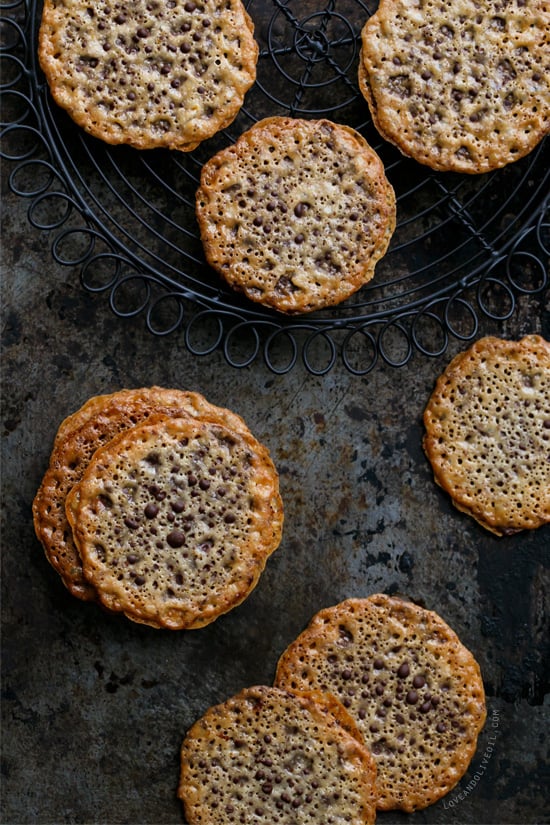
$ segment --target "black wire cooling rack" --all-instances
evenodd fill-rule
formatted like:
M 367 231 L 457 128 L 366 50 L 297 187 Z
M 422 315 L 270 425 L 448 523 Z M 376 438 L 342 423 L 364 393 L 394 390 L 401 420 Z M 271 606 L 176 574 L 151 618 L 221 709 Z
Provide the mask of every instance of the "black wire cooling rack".
M 111 147 L 84 134 L 52 101 L 37 61 L 37 34 L 42 7 L 38 2 L 9 2 L 2 5 L 2 158 L 11 164 L 10 189 L 28 200 L 28 220 L 33 227 L 47 231 L 54 260 L 76 270 L 85 289 L 104 295 L 114 313 L 121 318 L 142 316 L 150 334 L 182 336 L 188 351 L 198 356 L 222 348 L 228 364 L 241 368 L 262 357 L 274 373 L 286 373 L 301 358 L 310 372 L 323 375 L 339 361 L 352 373 L 366 375 L 380 359 L 396 367 L 406 364 L 415 350 L 431 357 L 445 353 L 451 336 L 466 341 L 475 337 L 481 315 L 504 321 L 515 312 L 518 295 L 541 292 L 548 287 L 549 232 L 548 209 L 548 139 L 525 158 L 498 171 L 479 176 L 436 173 L 404 157 L 381 139 L 373 126 L 356 82 L 361 28 L 378 3 L 359 0 L 250 0 L 247 5 L 260 47 L 257 78 L 235 123 L 191 153 Z M 229 290 L 205 263 L 194 213 L 194 196 L 203 162 L 256 121 L 270 115 L 325 117 L 351 126 L 361 132 L 380 155 L 397 196 L 397 227 L 387 254 L 378 264 L 374 280 L 340 306 L 292 319 L 248 301 Z

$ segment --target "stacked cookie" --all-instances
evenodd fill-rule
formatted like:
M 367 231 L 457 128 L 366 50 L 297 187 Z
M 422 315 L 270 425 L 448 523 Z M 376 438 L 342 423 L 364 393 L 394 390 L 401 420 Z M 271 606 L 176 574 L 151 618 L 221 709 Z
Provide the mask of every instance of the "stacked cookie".
M 482 338 L 453 359 L 439 378 L 424 411 L 425 432 L 423 446 L 432 467 L 436 483 L 449 494 L 455 506 L 472 517 L 486 529 L 500 536 L 512 535 L 522 530 L 537 528 L 550 522 L 550 344 L 539 335 L 529 335 L 517 342 L 489 336 Z
M 224 408 L 214 406 L 197 393 L 153 387 L 122 391 L 94 398 L 62 423 L 57 433 L 48 469 L 33 503 L 34 528 L 48 558 L 73 596 L 99 602 L 107 609 L 124 613 L 128 618 L 157 628 L 183 629 L 204 626 L 243 601 L 257 583 L 268 558 L 281 540 L 283 512 L 277 473 L 266 447 L 259 443 L 239 416 Z
M 446 623 L 437 614 L 404 600 L 377 594 L 365 599 L 351 599 L 319 612 L 279 659 L 274 688 L 254 687 L 211 709 L 190 729 L 182 745 L 179 793 L 190 825 L 206 822 L 288 822 L 305 823 L 336 822 L 373 823 L 376 810 L 400 809 L 409 812 L 426 807 L 450 791 L 464 775 L 476 749 L 477 738 L 486 718 L 484 688 L 477 662 Z

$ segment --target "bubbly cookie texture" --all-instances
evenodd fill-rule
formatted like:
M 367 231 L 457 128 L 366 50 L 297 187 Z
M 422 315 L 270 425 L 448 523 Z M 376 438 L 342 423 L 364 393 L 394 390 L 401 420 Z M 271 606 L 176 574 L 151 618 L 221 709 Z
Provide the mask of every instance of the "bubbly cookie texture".
M 246 93 L 255 80 L 258 47 L 253 35 L 254 25 L 240 0 L 172 0 L 168 2 L 137 0 L 131 4 L 101 0 L 92 4 L 78 0 L 45 0 L 39 35 L 39 59 L 54 99 L 87 132 L 111 144 L 127 143 L 139 149 L 163 147 L 188 151 L 229 124 L 240 110 Z
M 97 589 L 84 577 L 81 560 L 65 511 L 66 498 L 72 487 L 80 481 L 95 451 L 120 433 L 156 415 L 176 417 L 190 417 L 223 425 L 237 432 L 250 432 L 240 416 L 227 409 L 211 404 L 199 393 L 153 386 L 149 387 L 123 390 L 90 398 L 77 410 L 62 421 L 57 431 L 48 467 L 33 503 L 33 516 L 35 532 L 43 547 L 47 558 L 73 596 L 88 601 L 98 601 Z
M 373 825 L 376 813 L 374 787 L 376 769 L 372 758 L 364 746 L 340 722 L 341 712 L 333 701 L 314 692 L 300 694 L 271 687 L 250 687 L 225 702 L 209 709 L 188 732 L 181 749 L 181 772 L 178 794 L 183 802 L 188 825 L 237 825 L 241 823 L 311 825 Z
M 381 0 L 379 7 L 363 28 L 359 76 L 360 88 L 368 103 L 374 123 L 381 135 L 394 144 L 405 154 L 436 170 L 478 174 L 501 167 L 526 155 L 541 141 L 550 129 L 550 7 L 547 0 L 488 0 L 482 4 L 469 0 Z
M 382 810 L 398 808 L 409 812 L 426 807 L 450 791 L 465 773 L 476 748 L 477 738 L 486 718 L 484 689 L 478 664 L 447 624 L 436 614 L 404 600 L 377 594 L 365 599 L 350 599 L 319 612 L 299 637 L 288 647 L 279 660 L 275 685 L 296 691 L 316 689 L 332 694 L 343 704 L 356 723 L 377 765 L 377 807 Z
M 481 339 L 453 359 L 440 377 L 424 411 L 425 432 L 423 446 L 432 467 L 435 481 L 449 494 L 455 506 L 472 517 L 488 530 L 500 536 L 511 535 L 522 530 L 538 528 L 550 521 L 550 344 L 540 336 L 532 335 L 515 342 L 490 336 Z
M 234 289 L 245 294 L 251 300 L 289 314 L 309 312 L 340 303 L 373 278 L 376 263 L 385 254 L 395 227 L 395 196 L 379 157 L 358 132 L 326 120 L 311 121 L 274 116 L 259 122 L 240 137 L 235 144 L 218 153 L 204 165 L 196 198 L 197 217 L 207 261 Z
M 277 548 L 281 538 L 283 515 L 278 486 L 278 475 L 266 449 L 250 433 L 233 431 L 223 426 L 190 418 L 159 417 L 121 433 L 95 452 L 82 478 L 66 497 L 66 512 L 81 559 L 85 578 L 95 587 L 102 603 L 111 611 L 120 611 L 134 621 L 168 629 L 189 629 L 203 626 L 242 602 L 255 586 L 270 554 Z

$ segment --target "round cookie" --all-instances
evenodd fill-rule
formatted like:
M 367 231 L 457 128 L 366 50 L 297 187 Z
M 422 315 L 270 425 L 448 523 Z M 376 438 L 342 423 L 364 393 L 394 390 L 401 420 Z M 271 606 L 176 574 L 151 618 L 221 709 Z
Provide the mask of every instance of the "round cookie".
M 196 197 L 196 212 L 207 261 L 231 286 L 251 300 L 288 314 L 305 313 L 342 302 L 373 277 L 376 263 L 385 254 L 395 227 L 396 211 L 394 192 L 386 177 L 381 160 L 360 134 L 351 128 L 327 121 L 273 117 L 262 120 L 240 136 L 236 143 L 213 156 L 203 167 Z
M 163 147 L 188 151 L 229 124 L 241 108 L 245 94 L 255 80 L 258 47 L 253 35 L 254 25 L 240 0 L 214 0 L 159 2 L 136 0 L 131 6 L 99 0 L 92 5 L 78 0 L 70 3 L 45 0 L 39 34 L 39 59 L 54 100 L 86 131 L 110 144 L 127 143 L 139 149 Z
M 348 731 L 349 722 L 336 702 L 313 692 L 301 694 L 270 687 L 258 686 L 245 689 L 227 701 L 211 708 L 190 729 L 181 747 L 181 771 L 178 794 L 184 805 L 186 820 L 190 825 L 236 825 L 244 822 L 271 825 L 318 825 L 322 823 L 337 825 L 372 825 L 375 821 L 375 763 L 363 744 Z
M 61 577 L 63 582 L 72 595 L 85 601 L 97 600 L 96 589 L 84 577 L 81 560 L 65 513 L 65 500 L 70 490 L 81 478 L 92 456 L 98 447 L 106 443 L 119 433 L 148 419 L 151 415 L 190 416 L 221 424 L 238 432 L 249 432 L 242 418 L 229 410 L 211 404 L 199 393 L 155 387 L 127 389 L 92 397 L 79 409 L 64 420 L 58 428 L 48 468 L 33 502 L 33 516 L 35 532 L 43 547 L 48 560 Z
M 344 705 L 357 724 L 377 764 L 377 807 L 382 810 L 398 808 L 409 812 L 426 807 L 450 791 L 464 774 L 476 749 L 477 738 L 486 718 L 483 683 L 477 663 L 455 634 L 439 616 L 412 603 L 380 594 L 364 599 L 353 598 L 319 612 L 302 633 L 284 652 L 278 663 L 275 684 L 285 689 L 300 690 L 315 689 L 331 693 Z
M 550 521 L 550 344 L 540 336 L 530 335 L 517 342 L 488 336 L 483 338 L 452 360 L 438 380 L 424 412 L 425 433 L 422 444 L 432 467 L 435 481 L 449 494 L 455 506 L 472 517 L 486 529 L 500 536 L 511 535 L 525 529 L 534 529 Z
M 202 627 L 242 602 L 256 585 L 270 554 L 277 548 L 281 538 L 283 515 L 276 471 L 268 452 L 250 433 L 233 431 L 219 424 L 192 419 L 158 416 L 119 434 L 94 453 L 80 481 L 72 489 L 66 498 L 66 513 L 80 557 L 85 578 L 94 586 L 103 605 L 111 611 L 120 611 L 134 621 L 160 628 L 187 629 Z
M 398 147 L 401 152 L 436 170 L 466 173 L 483 173 L 515 161 L 529 153 L 548 132 L 550 125 L 550 71 L 549 50 L 550 10 L 545 0 L 517 0 L 504 4 L 498 0 L 488 0 L 482 4 L 469 0 L 449 0 L 444 4 L 429 0 L 420 4 L 415 0 L 381 0 L 377 10 L 363 27 L 359 69 L 359 86 L 368 103 L 374 124 L 384 138 Z

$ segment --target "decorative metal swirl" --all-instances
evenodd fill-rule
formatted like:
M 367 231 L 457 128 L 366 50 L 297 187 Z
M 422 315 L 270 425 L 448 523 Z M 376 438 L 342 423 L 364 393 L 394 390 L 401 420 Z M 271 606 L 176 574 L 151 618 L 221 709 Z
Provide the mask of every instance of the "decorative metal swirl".
M 9 186 L 28 203 L 28 220 L 34 228 L 48 232 L 54 261 L 77 270 L 84 289 L 104 295 L 118 318 L 142 317 L 151 335 L 180 335 L 189 351 L 198 357 L 221 349 L 228 364 L 239 369 L 261 358 L 273 373 L 287 374 L 300 359 L 312 374 L 323 375 L 339 363 L 355 375 L 366 375 L 381 361 L 398 368 L 408 362 L 415 351 L 431 358 L 445 353 L 451 337 L 467 342 L 476 336 L 482 315 L 501 322 L 515 314 L 518 296 L 547 290 L 549 250 L 548 141 L 542 143 L 526 158 L 485 176 L 440 175 L 403 157 L 377 135 L 356 82 L 361 27 L 376 7 L 376 0 L 251 0 L 247 3 L 260 46 L 257 82 L 247 95 L 244 108 L 230 127 L 189 154 L 157 150 L 139 153 L 127 147 L 109 147 L 83 133 L 53 104 L 36 58 L 40 5 L 30 1 L 4 4 L 2 19 L 2 159 L 10 164 Z M 205 264 L 194 214 L 194 196 L 203 162 L 260 118 L 277 114 L 305 117 L 325 117 L 356 127 L 380 154 L 397 195 L 398 224 L 389 251 L 377 267 L 375 278 L 352 298 L 335 308 L 292 319 L 251 303 L 231 292 Z

